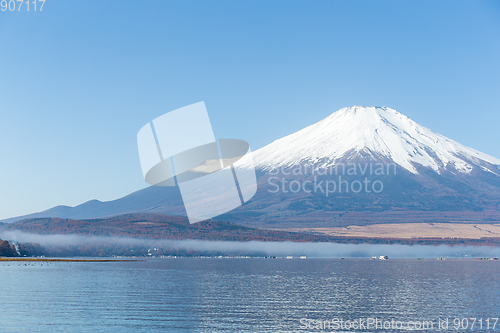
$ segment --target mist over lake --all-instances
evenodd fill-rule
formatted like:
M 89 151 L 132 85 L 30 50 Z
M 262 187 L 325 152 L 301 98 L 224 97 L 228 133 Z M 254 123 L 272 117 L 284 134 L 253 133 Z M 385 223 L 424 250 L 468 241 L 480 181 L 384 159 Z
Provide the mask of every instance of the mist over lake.
M 373 256 L 387 255 L 391 258 L 423 258 L 450 257 L 500 257 L 500 248 L 491 246 L 406 245 L 389 244 L 350 244 L 294 242 L 267 242 L 255 241 L 243 242 L 221 241 L 181 240 L 158 240 L 117 237 L 103 237 L 72 235 L 42 235 L 26 233 L 18 231 L 2 231 L 0 235 L 0 239 L 8 240 L 21 243 L 37 243 L 45 247 L 66 247 L 74 245 L 97 246 L 134 246 L 144 248 L 167 248 L 173 250 L 190 250 L 205 254 L 261 256 L 304 256 L 318 258 L 369 258 Z

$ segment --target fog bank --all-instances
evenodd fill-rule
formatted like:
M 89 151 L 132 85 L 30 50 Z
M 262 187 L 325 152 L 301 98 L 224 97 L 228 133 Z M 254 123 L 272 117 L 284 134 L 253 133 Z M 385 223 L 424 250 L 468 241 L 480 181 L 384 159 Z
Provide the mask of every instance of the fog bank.
M 430 245 L 344 244 L 332 243 L 312 243 L 251 241 L 247 242 L 225 241 L 179 240 L 159 240 L 118 237 L 106 237 L 71 235 L 43 235 L 26 233 L 18 231 L 1 231 L 0 239 L 21 243 L 37 243 L 45 247 L 59 247 L 79 245 L 97 246 L 101 245 L 154 247 L 184 250 L 199 252 L 206 252 L 233 255 L 268 256 L 303 256 L 319 258 L 336 258 L 340 257 L 351 258 L 368 258 L 374 256 L 386 255 L 392 258 L 416 258 L 421 257 L 425 258 L 444 257 L 500 257 L 500 247 L 486 246 L 464 246 Z

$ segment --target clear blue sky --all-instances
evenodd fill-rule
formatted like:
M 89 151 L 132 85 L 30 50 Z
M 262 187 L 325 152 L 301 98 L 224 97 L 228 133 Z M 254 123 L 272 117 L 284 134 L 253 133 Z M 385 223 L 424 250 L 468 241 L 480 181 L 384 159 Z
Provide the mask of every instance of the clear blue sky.
M 165 112 L 200 101 L 205 101 L 216 137 L 245 139 L 255 149 L 322 119 L 342 107 L 354 105 L 390 106 L 429 128 L 471 147 L 500 158 L 500 3 L 496 1 L 201 1 L 78 1 L 46 0 L 43 12 L 0 12 L 0 219 L 43 210 L 59 204 L 76 205 L 91 199 L 112 200 L 146 186 L 141 174 L 135 135 L 144 124 Z

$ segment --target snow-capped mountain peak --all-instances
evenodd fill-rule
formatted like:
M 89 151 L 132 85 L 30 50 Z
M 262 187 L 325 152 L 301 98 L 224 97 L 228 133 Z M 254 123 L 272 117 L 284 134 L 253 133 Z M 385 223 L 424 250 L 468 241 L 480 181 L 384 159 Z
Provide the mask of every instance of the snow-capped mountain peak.
M 492 165 L 500 166 L 500 160 L 460 144 L 437 133 L 417 123 L 393 109 L 386 107 L 375 107 L 354 106 L 341 109 L 322 120 L 297 132 L 282 138 L 254 152 L 253 156 L 255 164 L 258 168 L 269 170 L 282 167 L 290 167 L 302 163 L 310 164 L 322 161 L 326 167 L 357 153 L 370 154 L 374 156 L 388 158 L 413 173 L 417 173 L 416 164 L 428 167 L 439 173 L 443 169 L 452 166 L 458 171 L 464 173 L 470 173 L 475 166 L 494 173 L 498 175 L 498 170 L 492 172 L 488 167 Z

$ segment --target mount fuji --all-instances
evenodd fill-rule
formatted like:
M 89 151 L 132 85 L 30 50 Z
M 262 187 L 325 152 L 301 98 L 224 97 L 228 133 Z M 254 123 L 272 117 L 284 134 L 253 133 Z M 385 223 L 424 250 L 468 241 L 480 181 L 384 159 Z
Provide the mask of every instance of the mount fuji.
M 451 140 L 415 122 L 397 111 L 387 107 L 373 107 L 353 106 L 338 110 L 326 118 L 297 132 L 277 140 L 252 153 L 257 176 L 258 188 L 256 195 L 244 205 L 214 219 L 259 227 L 340 226 L 411 222 L 498 223 L 500 219 L 500 160 Z M 58 206 L 42 212 L 5 220 L 9 222 L 38 217 L 54 217 L 78 219 L 98 218 L 135 212 L 186 216 L 178 187 L 156 187 L 152 186 L 135 192 L 117 200 L 105 202 L 94 200 L 75 207 Z
M 418 166 L 427 167 L 440 174 L 441 170 L 452 168 L 459 172 L 469 174 L 476 167 L 500 176 L 500 160 L 460 144 L 441 135 L 417 123 L 395 110 L 385 107 L 370 107 L 354 106 L 341 109 L 323 120 L 317 123 L 276 141 L 255 152 L 253 156 L 257 166 L 264 170 L 269 170 L 282 167 L 291 167 L 301 163 L 315 164 L 322 160 L 326 161 L 321 167 L 331 166 L 350 157 L 358 156 L 389 159 L 414 174 L 418 173 Z

